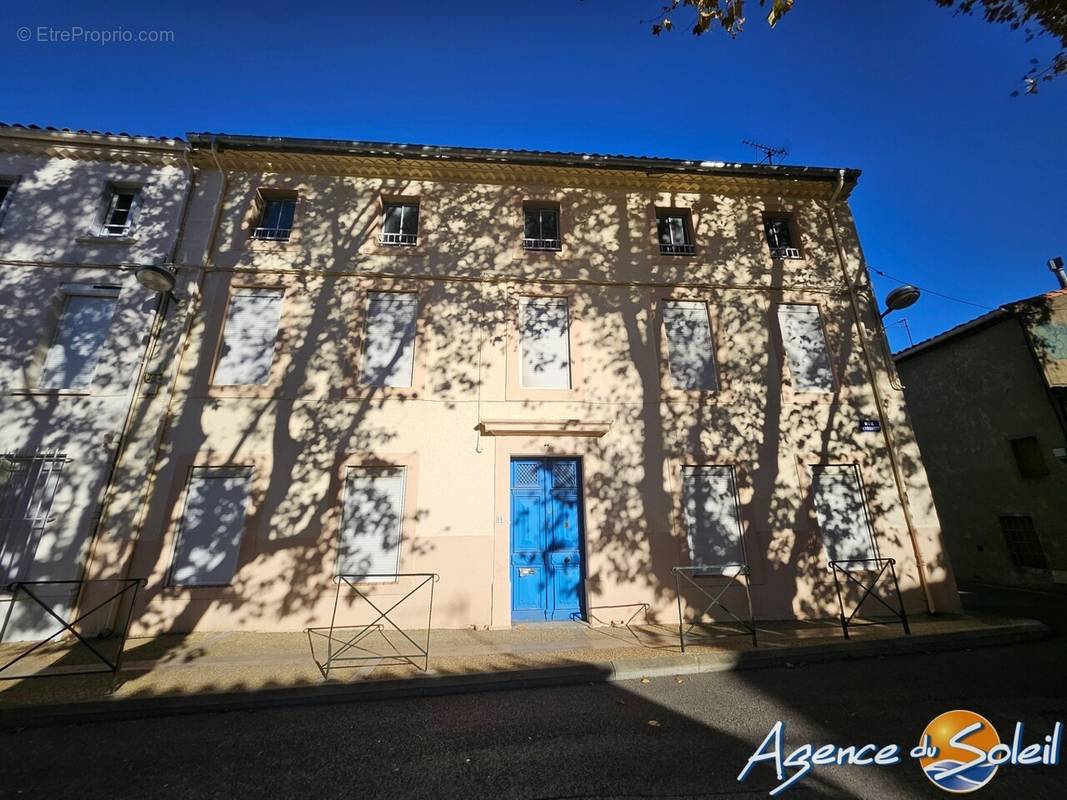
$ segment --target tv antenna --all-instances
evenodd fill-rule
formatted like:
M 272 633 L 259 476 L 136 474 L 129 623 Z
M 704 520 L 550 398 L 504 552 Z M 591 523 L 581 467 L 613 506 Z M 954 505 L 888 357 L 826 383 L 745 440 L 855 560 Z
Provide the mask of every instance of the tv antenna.
M 788 154 L 788 150 L 784 147 L 772 147 L 746 138 L 742 143 L 745 145 L 755 148 L 762 155 L 759 162 L 761 164 L 774 165 L 774 158 L 784 159 Z

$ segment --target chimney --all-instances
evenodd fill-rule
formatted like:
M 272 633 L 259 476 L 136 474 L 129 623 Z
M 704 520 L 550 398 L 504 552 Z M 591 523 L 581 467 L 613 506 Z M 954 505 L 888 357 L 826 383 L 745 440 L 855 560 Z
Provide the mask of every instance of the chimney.
M 1055 274 L 1058 280 L 1061 289 L 1067 289 L 1067 273 L 1064 269 L 1064 257 L 1054 257 L 1047 262 L 1049 270 Z

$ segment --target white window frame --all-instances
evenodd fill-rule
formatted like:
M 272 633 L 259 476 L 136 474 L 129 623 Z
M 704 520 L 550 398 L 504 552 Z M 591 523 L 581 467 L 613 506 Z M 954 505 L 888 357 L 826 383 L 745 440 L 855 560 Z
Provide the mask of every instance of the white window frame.
M 396 583 L 395 575 L 400 573 L 402 560 L 407 502 L 408 483 L 410 479 L 409 469 L 406 465 L 386 464 L 348 464 L 344 469 L 342 476 L 341 511 L 337 545 L 337 555 L 334 571 L 336 576 L 347 575 L 354 575 L 359 578 L 358 583 Z M 401 481 L 398 507 L 395 511 L 397 519 L 395 557 L 395 573 L 346 573 L 341 570 L 347 556 L 346 523 L 350 489 L 349 478 L 354 473 L 388 473 L 399 474 Z
M 550 296 L 528 295 L 519 297 L 518 306 L 518 358 L 519 384 L 522 389 L 533 391 L 571 391 L 574 387 L 574 364 L 571 317 L 571 305 L 570 298 L 563 296 Z M 557 304 L 562 304 L 564 313 L 563 317 L 566 327 L 566 353 L 567 381 L 565 386 L 528 386 L 525 380 L 526 371 L 524 367 L 526 350 L 526 340 L 524 335 L 525 323 L 524 315 L 527 307 L 531 302 L 549 302 Z
M 780 337 L 784 362 L 789 374 L 790 385 L 794 394 L 805 394 L 831 396 L 837 391 L 838 385 L 833 366 L 833 359 L 822 309 L 816 302 L 783 302 L 776 305 L 774 311 Z M 787 337 L 786 327 L 783 323 L 782 316 L 783 311 L 798 308 L 807 308 L 814 309 L 814 315 L 817 322 L 819 338 L 825 357 L 829 383 L 827 387 L 813 387 L 799 385 L 802 376 L 793 362 L 790 351 L 792 340 Z
M 382 200 L 382 212 L 381 231 L 379 235 L 379 243 L 388 246 L 412 246 L 417 245 L 422 213 L 420 200 L 413 198 L 409 200 L 403 199 Z M 391 207 L 401 207 L 400 230 L 396 233 L 388 233 L 384 230 L 389 211 Z M 404 226 L 405 218 L 414 207 L 415 218 L 415 233 L 404 233 Z
M 101 359 L 106 352 L 115 316 L 118 311 L 118 302 L 121 287 L 105 285 L 91 285 L 67 283 L 60 286 L 58 302 L 58 313 L 46 348 L 39 364 L 35 371 L 34 386 L 41 391 L 56 392 L 91 393 Z M 60 335 L 70 299 L 74 297 L 86 297 L 112 300 L 112 314 L 108 329 L 100 343 L 89 380 L 84 386 L 75 387 L 47 386 L 43 385 L 45 370 L 50 354 Z
M 730 464 L 684 464 L 681 468 L 681 484 L 680 488 L 681 516 L 692 565 L 708 572 L 725 575 L 736 574 L 739 570 L 734 562 L 706 565 L 698 561 L 693 539 L 693 529 L 690 522 L 686 491 L 686 472 L 713 471 L 727 471 L 730 481 L 737 527 L 736 536 L 736 544 L 741 566 L 747 568 L 748 562 L 744 539 L 744 524 L 736 468 Z
M 656 208 L 656 240 L 661 255 L 695 255 L 695 245 L 692 219 L 691 214 L 682 209 L 668 208 Z M 674 228 L 669 222 L 675 219 L 681 220 L 683 235 L 683 241 L 676 241 Z M 669 234 L 670 242 L 665 244 L 660 237 L 660 222 L 666 222 Z
M 258 241 L 279 242 L 287 242 L 291 240 L 296 224 L 299 196 L 286 193 L 260 192 L 258 212 L 256 216 L 256 224 L 253 228 L 251 238 Z M 268 228 L 263 226 L 269 205 L 273 202 L 286 203 L 292 203 L 293 209 L 292 219 L 288 228 Z
M 142 187 L 120 183 L 112 183 L 108 185 L 104 213 L 98 227 L 98 235 L 105 238 L 125 238 L 131 235 L 141 205 Z M 132 195 L 130 207 L 127 213 L 126 222 L 121 230 L 114 231 L 110 229 L 118 227 L 110 222 L 113 213 L 115 212 L 119 197 L 125 195 Z
M 244 287 L 233 287 L 230 292 L 224 313 L 221 333 L 212 374 L 212 386 L 217 387 L 237 386 L 242 387 L 260 387 L 270 385 L 273 379 L 274 366 L 278 356 L 278 342 L 284 315 L 285 289 L 280 287 L 261 287 L 248 286 Z M 275 325 L 274 339 L 271 348 L 271 356 L 265 381 L 252 383 L 232 383 L 219 381 L 219 370 L 222 365 L 223 353 L 230 322 L 230 315 L 236 298 L 270 294 L 278 297 L 278 318 Z
M 241 566 L 241 551 L 248 533 L 248 524 L 254 487 L 255 469 L 252 465 L 195 465 L 189 468 L 187 475 L 183 494 L 181 515 L 178 520 L 167 576 L 167 585 L 176 588 L 219 588 L 232 585 L 234 579 Z M 175 574 L 184 564 L 179 564 L 178 559 L 184 545 L 186 522 L 193 481 L 198 477 L 198 473 L 218 473 L 210 478 L 201 478 L 201 480 L 223 479 L 235 477 L 244 477 L 246 482 L 246 489 L 243 512 L 232 556 L 232 569 L 226 582 L 201 582 L 196 580 L 178 579 Z
M 409 389 L 414 386 L 416 362 L 418 345 L 418 329 L 420 309 L 420 298 L 417 291 L 369 291 L 366 298 L 361 352 L 360 379 L 361 385 L 368 387 L 398 389 Z M 375 297 L 388 296 L 401 296 L 410 300 L 414 307 L 413 327 L 407 376 L 407 383 L 395 384 L 382 381 L 372 381 L 368 379 L 369 373 L 367 361 L 368 355 L 368 349 L 372 341 L 371 325 L 372 321 L 371 311 Z

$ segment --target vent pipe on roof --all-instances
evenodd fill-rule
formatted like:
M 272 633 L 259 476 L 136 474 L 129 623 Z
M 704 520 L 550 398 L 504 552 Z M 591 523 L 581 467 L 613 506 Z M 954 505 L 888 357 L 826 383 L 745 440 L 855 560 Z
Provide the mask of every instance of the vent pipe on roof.
M 1067 289 L 1067 273 L 1064 269 L 1064 261 L 1063 257 L 1054 257 L 1047 262 L 1049 270 L 1055 274 L 1058 280 L 1061 289 Z

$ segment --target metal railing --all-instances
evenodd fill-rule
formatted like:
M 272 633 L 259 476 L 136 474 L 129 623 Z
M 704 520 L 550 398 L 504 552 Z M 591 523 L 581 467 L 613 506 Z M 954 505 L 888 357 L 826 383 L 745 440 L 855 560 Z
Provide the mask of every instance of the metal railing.
M 119 237 L 128 235 L 128 234 L 131 229 L 131 224 L 103 224 L 101 232 L 104 236 L 109 236 Z
M 777 259 L 801 259 L 801 254 L 799 249 L 794 247 L 772 247 L 770 248 L 772 258 Z
M 340 575 L 335 578 L 337 587 L 329 626 L 306 628 L 313 659 L 324 679 L 328 679 L 331 670 L 343 666 L 353 666 L 372 661 L 379 665 L 394 664 L 408 664 L 424 671 L 428 669 L 433 602 L 433 586 L 440 578 L 437 573 L 369 573 Z M 424 643 L 417 642 L 390 617 L 400 606 L 418 593 L 427 586 L 429 595 Z M 371 622 L 358 625 L 340 626 L 336 624 L 342 586 L 346 586 L 371 607 L 377 614 Z M 385 610 L 379 607 L 358 584 L 369 580 L 389 580 L 398 584 L 401 579 L 416 579 L 415 585 Z M 392 651 L 377 654 L 366 647 L 366 639 L 378 632 Z M 401 652 L 385 634 L 386 624 L 395 630 L 411 648 L 413 652 Z M 315 637 L 326 640 L 326 656 L 320 661 L 315 648 Z M 361 655 L 345 655 L 354 650 Z M 421 667 L 415 660 L 422 660 Z
M 674 575 L 679 619 L 679 633 L 681 652 L 685 652 L 687 638 L 695 627 L 704 624 L 704 619 L 713 608 L 717 607 L 721 608 L 743 627 L 745 632 L 751 635 L 754 648 L 758 645 L 752 605 L 750 585 L 750 568 L 745 564 L 725 564 L 713 567 L 699 566 L 678 566 L 671 569 Z M 682 590 L 682 580 L 710 601 L 687 627 L 683 609 Z M 742 619 L 721 601 L 724 595 L 742 576 L 748 610 L 748 620 Z M 696 581 L 705 579 L 721 579 L 730 578 L 714 594 Z
M 417 234 L 393 233 L 381 233 L 379 236 L 379 243 L 383 245 L 398 245 L 411 246 L 417 244 Z
M 59 628 L 46 638 L 36 642 L 0 667 L 0 680 L 16 680 L 38 677 L 53 677 L 110 673 L 117 676 L 121 668 L 121 662 L 135 607 L 137 590 L 147 582 L 141 578 L 122 579 L 19 581 L 6 586 L 13 593 L 10 602 L 14 608 L 20 593 L 42 609 L 59 624 Z M 102 666 L 86 668 L 64 668 L 57 671 L 53 665 L 29 674 L 3 674 L 9 669 L 64 633 L 70 634 L 95 657 L 92 663 L 99 662 Z M 115 655 L 110 658 L 75 628 L 88 617 L 114 602 L 120 602 L 130 594 L 124 622 L 118 634 Z M 116 583 L 120 588 L 70 622 L 63 619 L 50 604 L 40 597 L 38 587 L 72 586 L 74 590 L 70 594 L 76 600 L 87 586 Z
M 905 634 L 910 636 L 910 629 L 895 570 L 895 558 L 869 558 L 830 561 L 839 607 L 841 627 L 845 638 L 849 638 L 849 627 L 886 624 L 883 620 L 858 623 L 852 621 L 867 598 L 871 597 L 887 609 L 894 619 L 902 623 Z M 894 609 L 881 597 L 873 592 L 887 570 L 891 577 L 894 590 L 897 596 L 898 608 Z M 852 612 L 846 615 L 839 573 L 845 577 L 844 587 L 851 582 L 862 590 L 860 598 Z M 853 573 L 861 571 L 866 574 L 875 573 L 872 581 L 868 585 L 855 577 Z M 874 568 L 863 566 L 872 564 Z
M 280 228 L 256 227 L 253 232 L 252 238 L 261 240 L 276 241 L 285 241 L 289 240 L 292 231 L 292 227 Z
M 523 238 L 523 248 L 527 250 L 552 251 L 561 249 L 560 239 L 556 238 L 555 239 Z
M 660 243 L 660 253 L 671 255 L 691 255 L 695 253 L 695 246 L 692 244 L 670 244 Z

